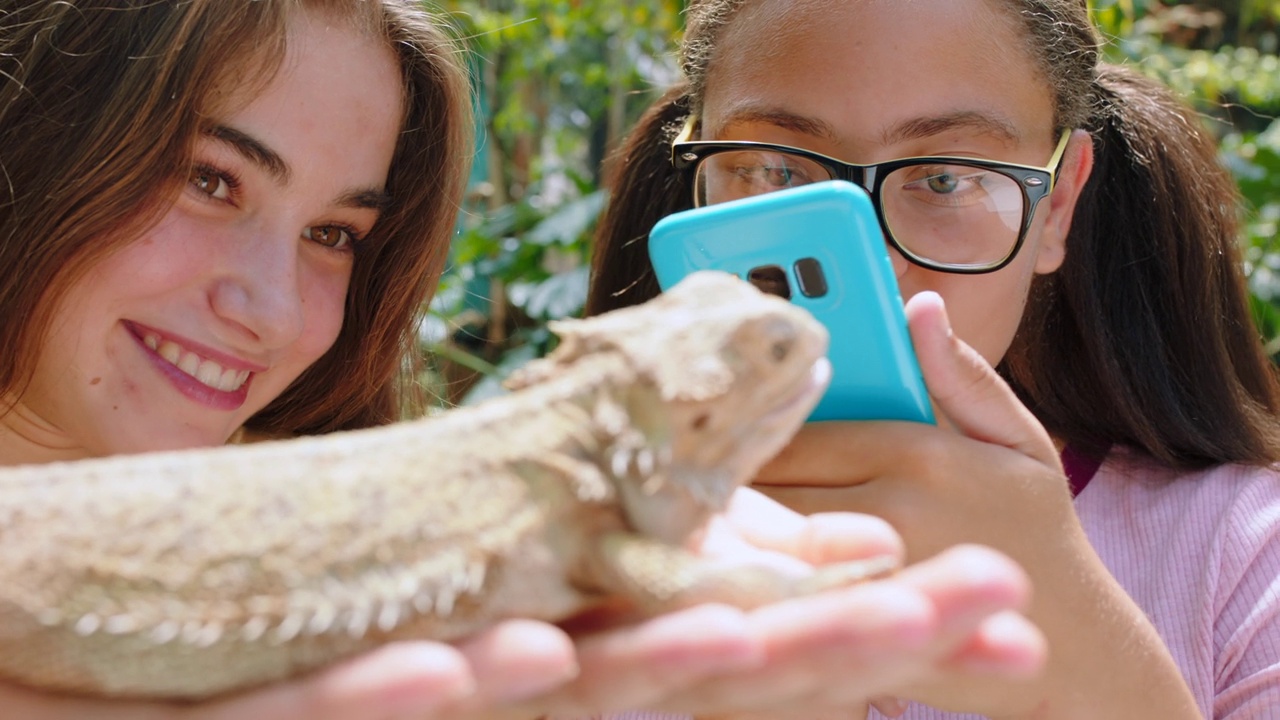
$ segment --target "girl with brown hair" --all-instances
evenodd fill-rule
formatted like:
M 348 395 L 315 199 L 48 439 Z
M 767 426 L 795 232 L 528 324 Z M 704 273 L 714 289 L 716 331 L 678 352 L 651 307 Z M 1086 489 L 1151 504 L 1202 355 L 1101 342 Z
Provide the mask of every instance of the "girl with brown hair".
M 0 6 L 0 339 L 0 466 L 224 444 L 243 430 L 268 438 L 386 424 L 417 410 L 408 369 L 417 317 L 439 278 L 472 150 L 470 100 L 458 48 L 415 0 L 101 0 L 89 3 L 25 0 Z M 0 714 L 32 720 L 107 718 L 527 718 L 549 710 L 586 711 L 662 702 L 678 710 L 732 708 L 733 690 L 752 688 L 767 698 L 786 693 L 758 678 L 819 669 L 833 636 L 859 640 L 828 655 L 864 671 L 863 693 L 882 689 L 971 637 L 989 636 L 984 621 L 1023 602 L 1026 582 L 1014 565 L 991 551 L 960 550 L 887 581 L 745 613 L 725 608 L 698 608 L 576 639 L 548 624 L 512 621 L 454 646 L 425 642 L 392 646 L 308 678 L 210 703 L 171 705 L 69 699 L 0 685 Z M 707 538 L 749 553 L 782 553 L 812 564 L 901 551 L 899 538 L 880 521 L 837 514 L 807 521 L 756 494 L 745 493 Z M 1039 638 L 1030 625 L 1014 619 L 1017 631 L 970 654 L 1009 673 L 1025 672 L 1041 660 Z M 979 582 L 955 572 L 976 563 L 987 570 Z
M 1008 553 L 1031 575 L 1036 598 L 1029 614 L 1049 639 L 1050 660 L 1045 677 L 1031 683 L 926 679 L 895 691 L 916 701 L 907 718 L 953 717 L 944 711 L 1027 718 L 1261 718 L 1280 708 L 1280 490 L 1277 380 L 1251 321 L 1237 244 L 1239 199 L 1195 113 L 1155 82 L 1101 61 L 1085 1 L 1076 0 L 692 0 L 682 55 L 685 82 L 653 106 L 614 159 L 613 201 L 598 232 L 589 313 L 638 302 L 658 292 L 644 246 L 649 230 L 665 214 L 719 200 L 708 188 L 730 184 L 752 194 L 833 178 L 859 183 L 873 198 L 906 305 L 914 343 L 943 427 L 880 423 L 813 423 L 757 478 L 757 487 L 801 512 L 851 510 L 882 516 L 905 537 L 908 558 L 922 558 L 957 542 L 981 542 Z

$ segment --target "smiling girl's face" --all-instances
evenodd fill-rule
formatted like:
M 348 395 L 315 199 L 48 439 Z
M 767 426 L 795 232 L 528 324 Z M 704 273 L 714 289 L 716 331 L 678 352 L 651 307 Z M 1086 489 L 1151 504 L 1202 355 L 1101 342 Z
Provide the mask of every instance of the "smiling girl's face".
M 35 374 L 0 437 L 7 446 L 23 440 L 47 450 L 46 459 L 217 445 L 281 393 L 332 346 L 341 327 L 354 256 L 386 203 L 384 188 L 399 133 L 403 107 L 401 72 L 391 49 L 345 25 L 302 13 L 292 19 L 284 63 L 261 93 L 211 121 L 195 145 L 195 165 L 178 199 L 148 232 L 93 268 L 62 300 L 39 356 Z

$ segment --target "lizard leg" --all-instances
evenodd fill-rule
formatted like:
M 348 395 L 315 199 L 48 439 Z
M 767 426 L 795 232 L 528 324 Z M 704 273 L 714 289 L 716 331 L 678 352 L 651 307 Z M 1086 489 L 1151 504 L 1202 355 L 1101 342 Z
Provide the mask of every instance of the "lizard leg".
M 645 611 L 659 612 L 711 602 L 749 608 L 787 598 L 805 595 L 831 588 L 847 586 L 888 575 L 899 567 L 894 558 L 877 558 L 826 565 L 807 575 L 795 575 L 767 565 L 730 565 L 699 557 L 688 551 L 644 536 L 622 532 L 613 532 L 604 536 L 597 550 L 593 575 L 606 591 L 627 597 Z

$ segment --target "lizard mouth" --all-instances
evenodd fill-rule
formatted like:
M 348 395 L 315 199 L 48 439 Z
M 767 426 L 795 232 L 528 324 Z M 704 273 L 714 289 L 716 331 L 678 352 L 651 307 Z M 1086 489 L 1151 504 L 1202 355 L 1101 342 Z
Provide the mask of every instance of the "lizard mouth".
M 761 419 L 766 426 L 799 413 L 803 407 L 804 414 L 810 412 L 825 391 L 830 381 L 832 372 L 830 361 L 823 357 L 813 363 L 808 373 L 787 389 L 785 393 Z

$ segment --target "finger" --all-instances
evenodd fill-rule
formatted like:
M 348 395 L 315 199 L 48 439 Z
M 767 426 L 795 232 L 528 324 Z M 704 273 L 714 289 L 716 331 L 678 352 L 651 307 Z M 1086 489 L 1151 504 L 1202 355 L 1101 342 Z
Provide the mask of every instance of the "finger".
M 328 720 L 344 720 L 351 717 L 378 718 L 418 717 L 422 718 L 445 717 L 442 712 L 470 698 L 476 690 L 475 680 L 462 653 L 450 646 L 438 643 L 403 642 L 387 645 L 368 654 L 299 680 L 248 693 L 242 696 L 191 709 L 190 720 L 229 720 L 242 718 Z
M 676 707 L 685 712 L 731 708 L 772 708 L 797 703 L 811 707 L 835 707 L 908 688 L 936 674 L 939 663 L 975 661 L 981 657 L 1025 664 L 1014 668 L 1013 676 L 1038 669 L 1044 662 L 1044 638 L 1020 616 L 1010 615 L 1017 623 L 990 626 L 991 644 L 1000 646 L 1000 654 L 984 655 L 983 630 L 991 618 L 1027 604 L 1030 588 L 1025 574 L 1005 556 L 980 546 L 961 546 L 917 564 L 888 580 L 761 608 L 749 616 L 768 645 L 768 661 L 761 670 L 700 685 L 697 696 L 677 698 L 694 707 Z
M 857 704 L 869 696 L 912 680 L 928 670 L 924 658 L 936 630 L 936 617 L 926 597 L 900 583 L 881 581 L 778 603 L 758 609 L 747 616 L 751 626 L 767 646 L 767 661 L 759 669 L 713 678 L 669 699 L 658 707 L 667 711 L 698 715 L 780 707 L 832 707 Z
M 808 516 L 794 512 L 757 490 L 744 488 L 734 494 L 724 516 L 737 535 L 756 548 L 783 553 L 815 565 L 882 557 L 903 558 L 904 551 L 902 539 L 886 521 L 870 515 L 854 513 L 824 513 Z
M 461 644 L 460 649 L 467 660 L 478 683 L 476 700 L 481 708 L 497 707 L 539 697 L 566 683 L 579 675 L 578 659 L 572 639 L 560 628 L 541 622 L 513 620 L 495 626 Z
M 993 615 L 982 622 L 978 630 L 944 665 L 944 669 L 950 672 L 961 672 L 974 676 L 997 676 L 1007 679 L 1030 679 L 1043 669 L 1047 659 L 1047 644 L 1041 632 L 1022 615 L 1008 611 Z
M 1024 573 L 1005 556 L 979 546 L 959 546 L 903 571 L 897 578 L 925 594 L 933 602 L 939 618 L 937 661 L 920 681 L 887 689 L 893 693 L 925 701 L 951 703 L 947 709 L 979 707 L 994 692 L 1007 700 L 1015 697 L 1035 698 L 1034 685 L 1021 683 L 1041 674 L 1047 662 L 1047 642 L 1042 632 L 1017 610 L 1029 605 L 1029 583 Z
M 899 689 L 899 693 L 943 710 L 955 712 L 962 711 L 1014 716 L 1039 706 L 1045 694 L 1041 681 L 1045 660 L 1045 641 L 1039 630 L 1020 614 L 1010 611 L 995 614 L 985 619 L 974 634 L 951 657 L 940 660 L 928 677 L 921 682 Z M 991 704 L 993 698 L 998 698 L 999 712 L 995 711 Z
M 1032 666 L 1029 671 L 1034 672 L 1046 659 L 1045 641 L 1038 631 L 1029 636 L 1007 624 L 994 626 L 988 631 L 996 633 L 987 640 L 977 631 L 993 617 L 1028 607 L 1031 599 L 1031 583 L 1025 572 L 1007 556 L 982 546 L 960 545 L 949 549 L 926 561 L 906 568 L 897 576 L 898 580 L 916 589 L 930 599 L 939 617 L 938 641 L 949 648 L 948 653 L 971 652 L 976 656 L 987 650 L 1004 652 Z M 1002 635 L 997 632 L 1002 628 L 1009 631 Z M 1024 618 L 1021 623 L 1032 628 Z
M 660 700 L 710 677 L 743 672 L 758 667 L 764 660 L 764 647 L 751 631 L 742 610 L 718 605 L 704 605 L 658 617 L 636 625 L 604 632 L 580 640 L 577 651 L 582 673 L 573 681 L 550 695 L 539 707 L 552 710 L 553 715 L 572 717 L 613 710 L 652 706 Z
M 906 313 L 916 354 L 929 391 L 941 411 L 958 431 L 969 437 L 1015 449 L 1052 467 L 1059 463 L 1058 455 L 1046 431 L 982 356 L 953 333 L 942 298 L 935 292 L 919 292 L 906 303 Z
M 870 705 L 883 715 L 889 718 L 895 718 L 899 717 L 905 713 L 909 706 L 908 702 L 899 698 L 893 697 L 881 697 L 871 701 Z
M 1020 609 L 1029 605 L 1032 588 L 1025 571 L 1005 555 L 985 546 L 967 544 L 954 546 L 925 561 L 906 568 L 898 575 L 898 579 L 925 593 L 942 613 L 949 614 L 954 608 L 980 601 L 991 609 Z M 970 610 L 985 615 L 982 607 Z

